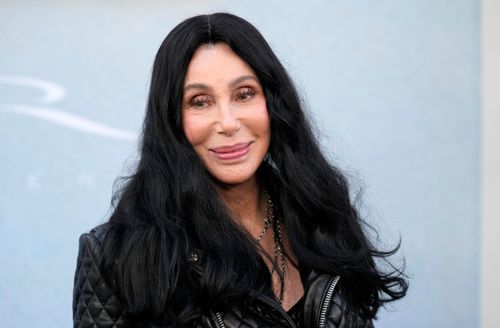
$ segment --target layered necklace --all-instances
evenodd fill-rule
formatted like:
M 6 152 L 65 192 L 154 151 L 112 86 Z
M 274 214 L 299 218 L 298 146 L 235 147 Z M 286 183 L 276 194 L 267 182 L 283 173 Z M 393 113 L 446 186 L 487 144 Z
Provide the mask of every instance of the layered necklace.
M 280 305 L 283 303 L 285 286 L 286 260 L 286 255 L 284 250 L 282 234 L 280 222 L 279 218 L 274 216 L 274 206 L 268 192 L 264 190 L 265 196 L 265 206 L 264 227 L 259 235 L 256 240 L 260 243 L 264 236 L 271 226 L 273 227 L 274 237 L 274 256 L 273 267 L 271 272 L 271 276 L 276 272 L 280 279 L 280 290 L 279 301 Z

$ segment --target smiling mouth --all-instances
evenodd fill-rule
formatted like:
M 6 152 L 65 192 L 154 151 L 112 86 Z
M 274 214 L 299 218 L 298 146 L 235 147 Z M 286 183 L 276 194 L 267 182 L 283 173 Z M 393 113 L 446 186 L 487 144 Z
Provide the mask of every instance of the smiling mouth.
M 250 149 L 250 144 L 251 146 L 252 142 L 247 142 L 249 143 L 240 143 L 230 146 L 225 146 L 214 148 L 209 149 L 218 159 L 225 160 L 229 160 L 236 159 L 242 157 L 248 153 Z

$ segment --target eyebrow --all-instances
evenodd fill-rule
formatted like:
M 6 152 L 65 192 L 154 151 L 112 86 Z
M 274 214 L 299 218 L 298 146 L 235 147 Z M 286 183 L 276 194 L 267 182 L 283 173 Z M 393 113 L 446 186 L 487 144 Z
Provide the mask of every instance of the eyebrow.
M 253 80 L 259 83 L 258 79 L 255 76 L 251 75 L 245 75 L 235 79 L 229 83 L 229 86 L 233 87 L 244 81 L 251 80 Z
M 194 89 L 206 91 L 211 91 L 214 89 L 213 88 L 206 84 L 202 83 L 193 83 L 186 85 L 184 88 L 184 92 L 188 91 L 189 90 Z M 259 83 L 258 79 L 255 76 L 251 75 L 245 75 L 237 78 L 231 81 L 229 84 L 230 87 L 233 87 L 244 81 L 251 80 L 253 80 Z

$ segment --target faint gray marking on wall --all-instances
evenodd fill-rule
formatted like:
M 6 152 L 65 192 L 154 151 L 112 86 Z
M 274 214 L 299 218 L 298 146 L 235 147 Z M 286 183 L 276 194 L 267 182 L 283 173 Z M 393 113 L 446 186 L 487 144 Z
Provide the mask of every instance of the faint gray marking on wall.
M 125 130 L 112 127 L 83 117 L 54 108 L 48 107 L 17 104 L 10 104 L 0 103 L 0 111 L 20 115 L 43 120 L 82 132 L 93 135 L 128 141 L 137 141 L 137 134 Z M 58 102 L 66 97 L 66 90 L 62 86 L 46 80 L 31 77 L 11 76 L 0 75 L 0 83 L 18 86 L 35 88 L 40 90 L 44 93 L 37 101 L 42 105 L 53 104 Z

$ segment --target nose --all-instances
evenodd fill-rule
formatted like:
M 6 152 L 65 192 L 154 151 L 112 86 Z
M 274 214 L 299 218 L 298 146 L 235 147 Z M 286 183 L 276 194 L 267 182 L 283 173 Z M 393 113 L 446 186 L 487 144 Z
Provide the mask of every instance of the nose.
M 224 134 L 228 136 L 234 135 L 241 127 L 241 123 L 239 119 L 235 114 L 234 110 L 232 109 L 230 104 L 222 104 L 218 106 L 218 116 L 217 120 L 216 129 L 217 133 Z

